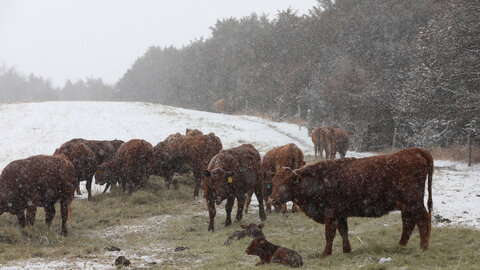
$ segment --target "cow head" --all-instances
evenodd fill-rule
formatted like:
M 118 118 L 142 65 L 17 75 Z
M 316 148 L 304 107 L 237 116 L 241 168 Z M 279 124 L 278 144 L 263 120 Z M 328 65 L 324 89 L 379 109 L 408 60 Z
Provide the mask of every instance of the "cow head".
M 252 240 L 250 244 L 245 251 L 247 255 L 256 255 L 262 257 L 264 257 L 266 255 L 268 248 L 270 245 L 270 243 L 264 238 L 259 237 Z
M 102 185 L 108 183 L 114 183 L 117 181 L 117 177 L 115 173 L 108 167 L 108 163 L 105 162 L 98 166 L 98 167 L 95 173 L 95 183 L 99 185 Z
M 273 178 L 273 190 L 271 196 L 270 194 L 270 199 L 274 206 L 280 207 L 283 204 L 289 201 L 293 201 L 293 190 L 302 182 L 302 177 L 293 170 L 287 167 L 284 167 L 278 171 Z
M 204 182 L 209 183 L 210 189 L 210 194 L 211 198 L 215 200 L 217 204 L 220 204 L 223 200 L 227 198 L 230 193 L 232 192 L 235 179 L 232 172 L 223 170 L 222 168 L 216 168 L 212 170 L 205 170 L 205 177 Z
M 241 228 L 245 229 L 248 236 L 250 236 L 254 238 L 261 237 L 261 238 L 265 238 L 262 229 L 264 226 L 264 224 L 258 224 L 252 223 L 248 225 L 241 225 Z

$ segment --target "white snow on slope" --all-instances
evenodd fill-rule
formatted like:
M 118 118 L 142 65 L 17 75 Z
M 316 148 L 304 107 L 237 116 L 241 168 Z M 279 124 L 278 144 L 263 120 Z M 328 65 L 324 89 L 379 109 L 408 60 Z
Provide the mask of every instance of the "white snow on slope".
M 244 143 L 251 143 L 263 154 L 271 148 L 293 142 L 297 144 L 306 154 L 313 154 L 313 145 L 304 127 L 300 131 L 297 125 L 286 123 L 273 122 L 256 117 L 227 115 L 183 109 L 148 103 L 102 102 L 44 102 L 40 103 L 6 104 L 0 105 L 0 126 L 1 130 L 0 157 L 0 169 L 12 161 L 38 154 L 51 154 L 64 142 L 77 137 L 88 139 L 121 139 L 126 141 L 135 138 L 144 139 L 155 145 L 171 134 L 177 132 L 184 133 L 186 128 L 198 128 L 205 133 L 213 132 L 221 138 L 224 148 L 234 147 Z M 436 168 L 433 179 L 434 216 L 439 215 L 443 218 L 449 219 L 451 223 L 440 223 L 437 225 L 461 225 L 480 229 L 480 165 L 468 167 L 463 163 L 448 161 L 435 161 Z M 349 152 L 346 156 L 364 157 L 372 154 Z M 95 186 L 94 192 L 100 192 L 101 186 Z

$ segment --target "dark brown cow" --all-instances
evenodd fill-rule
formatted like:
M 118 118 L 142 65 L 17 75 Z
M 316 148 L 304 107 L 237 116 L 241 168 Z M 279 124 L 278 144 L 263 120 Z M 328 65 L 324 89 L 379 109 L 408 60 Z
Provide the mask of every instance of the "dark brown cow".
M 315 158 L 318 158 L 318 154 L 322 159 L 323 157 L 323 151 L 325 151 L 326 158 L 328 158 L 328 149 L 327 134 L 330 128 L 320 126 L 322 127 L 317 127 L 313 130 L 311 135 L 313 144 L 314 144 L 314 148 Z
M 274 148 L 268 151 L 265 155 L 262 160 L 261 169 L 262 178 L 264 183 L 264 191 L 263 195 L 266 202 L 266 211 L 270 213 L 271 211 L 271 205 L 268 199 L 273 189 L 273 184 L 272 179 L 276 172 L 283 167 L 288 167 L 294 169 L 298 169 L 305 165 L 303 152 L 294 143 L 290 143 L 285 145 Z M 248 193 L 245 209 L 246 214 L 249 206 L 253 190 Z M 298 208 L 294 203 L 292 207 L 292 212 L 298 211 Z M 282 209 L 285 214 L 286 211 L 286 204 L 282 205 Z M 280 209 L 276 209 L 277 211 Z
M 113 157 L 113 158 L 108 161 L 101 164 L 98 168 L 95 175 L 96 183 L 101 185 L 108 183 L 113 184 L 118 182 L 121 183 L 123 191 L 126 192 L 128 185 L 128 194 L 130 195 L 134 189 L 145 185 L 150 175 L 153 164 L 153 148 L 151 144 L 143 140 L 137 139 L 133 139 L 123 144 L 122 144 Z
M 220 139 L 212 133 L 207 135 L 187 136 L 180 136 L 174 139 L 161 142 L 154 147 L 154 152 L 155 162 L 153 172 L 156 175 L 164 177 L 167 190 L 170 186 L 175 172 L 184 173 L 192 169 L 195 180 L 195 185 L 194 196 L 198 196 L 199 190 L 201 186 L 201 182 L 204 176 L 204 170 L 206 169 L 211 158 L 218 153 L 222 149 L 222 145 Z M 173 180 L 174 188 L 178 188 L 178 182 Z
M 111 159 L 114 155 L 117 150 L 125 141 L 119 140 L 110 140 L 112 141 L 106 140 L 88 140 L 80 138 L 75 138 L 66 143 L 73 142 L 79 142 L 84 144 L 87 146 L 95 153 L 97 166 Z
M 185 134 L 187 136 L 194 136 L 203 135 L 203 132 L 197 129 L 191 129 L 187 128 Z
M 214 219 L 216 214 L 215 203 L 219 204 L 226 199 L 227 201 L 225 208 L 227 214 L 225 226 L 231 225 L 231 213 L 235 199 L 237 199 L 238 210 L 237 208 L 236 222 L 242 220 L 242 214 L 246 198 L 246 193 L 253 188 L 259 204 L 259 214 L 262 221 L 266 219 L 263 202 L 263 194 L 262 190 L 263 182 L 261 178 L 260 170 L 261 164 L 260 155 L 253 145 L 249 144 L 243 144 L 241 146 L 224 150 L 219 153 L 212 158 L 205 173 L 204 185 L 205 195 L 209 212 L 210 222 L 209 221 L 208 231 L 214 231 Z
M 247 255 L 256 255 L 260 257 L 260 262 L 257 263 L 256 266 L 262 265 L 266 263 L 277 263 L 292 267 L 299 267 L 303 265 L 303 261 L 301 256 L 297 251 L 293 250 L 273 244 L 269 242 L 264 238 L 259 237 L 252 240 L 250 244 L 245 251 Z
M 347 131 L 342 129 L 336 128 L 330 128 L 327 134 L 328 153 L 327 158 L 334 159 L 337 152 L 339 153 L 340 157 L 341 158 L 345 158 L 346 153 L 348 149 L 349 143 L 349 137 L 354 133 L 351 131 Z
M 0 176 L 0 215 L 5 211 L 17 216 L 21 227 L 25 227 L 27 221 L 29 225 L 34 225 L 37 207 L 44 207 L 45 211 L 45 222 L 49 228 L 55 215 L 55 203 L 59 201 L 60 205 L 62 224 L 61 235 L 67 236 L 67 231 L 66 224 L 70 210 L 70 205 L 74 197 L 75 183 L 75 171 L 74 166 L 65 155 L 60 155 L 48 156 L 44 155 L 38 155 L 23 159 L 17 160 L 10 163 L 4 168 Z M 27 220 L 25 220 L 25 208 L 27 211 Z
M 54 154 L 63 154 L 68 157 L 75 167 L 76 189 L 78 195 L 81 195 L 79 183 L 82 181 L 87 181 L 86 187 L 88 194 L 88 199 L 91 199 L 91 189 L 92 179 L 96 169 L 96 157 L 94 152 L 88 147 L 84 144 L 79 142 L 69 142 L 62 144 L 59 148 L 55 150 Z
M 351 251 L 348 235 L 347 217 L 379 217 L 393 210 L 401 210 L 403 229 L 400 244 L 406 245 L 415 226 L 418 226 L 420 237 L 420 247 L 425 250 L 429 247 L 431 224 L 433 159 L 429 152 L 419 148 L 412 148 L 399 151 L 393 154 L 376 156 L 358 159 L 350 158 L 320 162 L 295 170 L 284 168 L 277 172 L 273 180 L 274 188 L 271 197 L 274 204 L 281 204 L 292 199 L 307 216 L 320 223 L 325 224 L 326 247 L 323 253 L 324 257 L 332 253 L 332 244 L 337 228 L 343 240 L 343 251 L 346 253 Z M 428 213 L 424 205 L 424 198 L 425 182 L 428 177 Z
M 236 239 L 237 240 L 241 239 L 247 236 L 254 238 L 261 237 L 261 238 L 265 238 L 262 229 L 264 226 L 264 224 L 256 224 L 252 223 L 247 226 L 248 225 L 241 225 L 241 226 L 244 230 L 239 231 L 237 230 L 230 234 L 226 241 L 224 243 L 225 246 L 230 245 L 232 241 Z
M 214 102 L 215 109 L 217 110 L 217 112 L 225 114 L 226 112 L 226 103 L 225 99 L 221 99 Z

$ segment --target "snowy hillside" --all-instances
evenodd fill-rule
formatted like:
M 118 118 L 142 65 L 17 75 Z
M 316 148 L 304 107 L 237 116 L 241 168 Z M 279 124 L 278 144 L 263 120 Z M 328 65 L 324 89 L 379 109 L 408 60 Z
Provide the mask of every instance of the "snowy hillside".
M 257 117 L 224 115 L 176 108 L 147 103 L 95 102 L 45 102 L 41 103 L 11 104 L 0 105 L 1 142 L 0 147 L 0 168 L 5 167 L 10 161 L 38 154 L 51 154 L 64 142 L 77 137 L 89 139 L 120 139 L 126 141 L 133 138 L 144 139 L 155 145 L 169 135 L 176 132 L 184 132 L 186 128 L 198 128 L 205 133 L 213 132 L 221 138 L 224 148 L 229 148 L 245 143 L 252 143 L 263 154 L 271 148 L 291 142 L 295 143 L 307 154 L 313 154 L 313 145 L 304 127 L 300 131 L 297 125 L 272 122 Z M 454 224 L 470 226 L 480 229 L 480 165 L 468 168 L 465 164 L 446 161 L 435 161 L 436 167 L 433 184 L 434 216 L 438 215 L 445 220 L 437 225 Z M 366 155 L 349 151 L 346 156 L 362 157 Z M 96 192 L 101 189 L 97 185 Z M 452 222 L 447 224 L 446 219 Z

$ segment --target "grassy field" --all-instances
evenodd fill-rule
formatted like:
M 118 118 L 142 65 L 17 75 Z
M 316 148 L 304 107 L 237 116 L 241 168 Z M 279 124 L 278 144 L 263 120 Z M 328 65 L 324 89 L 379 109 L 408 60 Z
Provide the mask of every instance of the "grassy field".
M 66 238 L 60 236 L 60 225 L 59 208 L 50 231 L 45 227 L 43 209 L 38 210 L 36 226 L 19 229 L 17 218 L 7 213 L 0 216 L 0 266 L 14 264 L 16 260 L 37 259 L 48 261 L 57 260 L 94 262 L 110 269 L 116 257 L 123 254 L 131 261 L 134 268 L 186 269 L 250 269 L 259 261 L 258 257 L 246 255 L 245 250 L 252 239 L 247 238 L 233 242 L 230 246 L 222 246 L 228 235 L 239 228 L 239 224 L 259 223 L 258 211 L 252 206 L 241 222 L 228 227 L 222 226 L 225 219 L 224 203 L 217 207 L 216 229 L 215 233 L 207 232 L 208 215 L 204 198 L 193 199 L 193 178 L 188 176 L 178 178 L 181 184 L 179 190 L 164 190 L 162 178 L 151 177 L 146 190 L 139 191 L 128 197 L 118 190 L 108 194 L 94 196 L 93 201 L 75 200 L 72 206 L 72 221 L 68 224 L 69 234 Z M 270 242 L 297 250 L 303 256 L 304 268 L 309 269 L 472 269 L 480 267 L 480 231 L 460 228 L 433 228 L 430 249 L 424 252 L 420 250 L 418 233 L 416 228 L 407 247 L 401 247 L 397 244 L 401 233 L 401 222 L 399 214 L 394 213 L 380 218 L 349 218 L 349 229 L 352 253 L 342 254 L 341 238 L 337 232 L 332 256 L 321 258 L 325 242 L 323 225 L 314 222 L 302 213 L 268 214 L 264 229 L 264 233 Z M 274 264 L 259 266 L 260 269 L 278 269 L 284 267 Z M 111 246 L 120 247 L 121 252 L 111 252 L 104 249 Z M 380 258 L 391 258 L 390 262 L 379 264 Z M 174 251 L 179 247 L 184 247 L 183 251 Z

